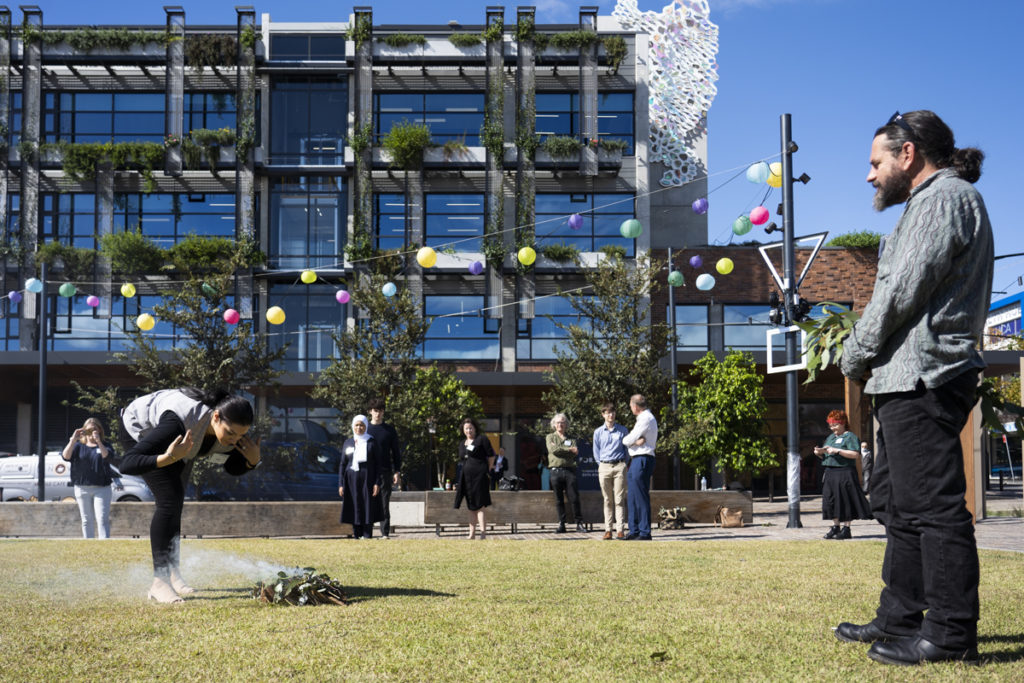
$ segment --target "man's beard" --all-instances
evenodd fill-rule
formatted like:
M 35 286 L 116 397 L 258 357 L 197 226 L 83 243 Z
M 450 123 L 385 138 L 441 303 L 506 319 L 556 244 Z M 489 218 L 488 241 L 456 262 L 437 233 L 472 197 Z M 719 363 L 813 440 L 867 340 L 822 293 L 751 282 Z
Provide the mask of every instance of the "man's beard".
M 903 171 L 895 171 L 887 180 L 876 185 L 877 190 L 873 200 L 873 206 L 876 211 L 882 211 L 891 206 L 905 202 L 908 198 L 911 187 L 911 176 Z

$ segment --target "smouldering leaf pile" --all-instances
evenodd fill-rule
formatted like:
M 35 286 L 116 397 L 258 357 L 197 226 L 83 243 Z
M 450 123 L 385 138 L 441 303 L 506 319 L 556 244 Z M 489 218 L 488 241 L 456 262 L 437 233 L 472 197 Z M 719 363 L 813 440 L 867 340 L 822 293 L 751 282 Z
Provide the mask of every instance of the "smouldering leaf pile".
M 281 570 L 275 580 L 258 582 L 252 590 L 251 597 L 265 603 L 294 605 L 347 604 L 345 593 L 340 583 L 332 579 L 326 574 L 317 574 L 314 568 L 308 566 L 292 576 Z

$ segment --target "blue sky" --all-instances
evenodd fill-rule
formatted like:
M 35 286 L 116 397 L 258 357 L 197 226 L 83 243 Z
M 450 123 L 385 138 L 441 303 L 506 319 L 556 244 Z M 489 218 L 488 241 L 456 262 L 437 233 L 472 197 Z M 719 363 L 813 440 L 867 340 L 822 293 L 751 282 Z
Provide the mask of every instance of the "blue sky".
M 899 218 L 898 206 L 878 214 L 871 207 L 873 191 L 865 181 L 871 134 L 896 110 L 933 109 L 953 128 L 959 146 L 977 146 L 988 155 L 978 187 L 985 197 L 994 229 L 997 255 L 1024 252 L 1024 241 L 1015 218 L 1023 203 L 1013 188 L 1024 142 L 1020 120 L 1024 97 L 1019 68 L 1019 28 L 1024 22 L 1024 1 L 981 0 L 971 3 L 948 0 L 710 0 L 711 20 L 719 26 L 718 93 L 709 113 L 709 188 L 715 189 L 750 162 L 779 153 L 780 114 L 792 114 L 793 137 L 800 148 L 793 161 L 794 176 L 806 172 L 813 180 L 794 189 L 796 235 L 828 230 L 831 236 L 860 229 L 888 233 Z M 46 25 L 163 24 L 165 1 L 84 0 L 38 0 Z M 443 3 L 387 0 L 359 3 L 373 6 L 375 23 L 483 23 L 488 1 L 448 0 Z M 741 176 L 709 194 L 709 240 L 716 244 L 728 243 L 735 217 L 758 205 L 766 186 L 754 187 Z M 346 21 L 352 4 L 302 0 L 251 2 L 258 15 L 269 13 L 274 21 Z M 234 7 L 248 0 L 179 0 L 189 24 L 234 23 Z M 580 4 L 599 6 L 601 15 L 610 14 L 615 0 L 585 1 L 535 0 L 539 22 L 573 22 Z M 996 261 L 993 300 L 1024 290 L 1016 278 L 1024 275 L 1024 256 Z M 640 0 L 640 9 L 659 11 L 669 2 Z M 772 212 L 782 196 L 775 190 L 764 203 Z M 525 2 L 505 3 L 507 21 L 514 20 L 516 6 Z M 757 227 L 743 239 L 771 240 Z M 21 13 L 11 5 L 17 23 Z

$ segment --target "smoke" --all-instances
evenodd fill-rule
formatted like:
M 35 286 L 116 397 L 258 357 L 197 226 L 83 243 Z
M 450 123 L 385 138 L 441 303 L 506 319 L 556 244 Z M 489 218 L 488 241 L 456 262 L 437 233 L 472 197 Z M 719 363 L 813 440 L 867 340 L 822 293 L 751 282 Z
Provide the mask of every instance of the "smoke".
M 231 584 L 239 579 L 244 579 L 247 587 L 258 581 L 275 579 L 280 571 L 290 575 L 300 572 L 300 568 L 286 566 L 262 560 L 247 559 L 227 552 L 201 549 L 187 546 L 182 550 L 180 567 L 182 575 L 192 586 L 198 589 L 220 587 Z

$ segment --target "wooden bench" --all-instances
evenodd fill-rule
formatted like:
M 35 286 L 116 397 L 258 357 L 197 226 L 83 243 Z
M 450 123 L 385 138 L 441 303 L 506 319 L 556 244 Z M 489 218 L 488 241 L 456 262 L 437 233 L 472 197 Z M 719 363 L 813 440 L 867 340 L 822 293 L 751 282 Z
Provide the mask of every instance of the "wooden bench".
M 752 523 L 752 496 L 749 492 L 729 491 L 694 491 L 652 490 L 651 495 L 652 523 L 656 523 L 660 508 L 686 507 L 686 520 L 698 523 L 712 523 L 719 506 L 743 509 L 744 523 Z M 488 525 L 511 525 L 511 533 L 516 533 L 518 523 L 548 525 L 558 523 L 555 495 L 553 491 L 491 491 L 492 505 L 486 509 L 485 520 Z M 455 492 L 449 491 L 425 491 L 424 524 L 435 526 L 435 532 L 439 535 L 445 525 L 468 525 L 469 516 L 464 504 L 460 509 L 453 509 Z M 603 499 L 600 491 L 580 491 L 581 514 L 591 530 L 595 524 L 603 525 Z M 567 518 L 575 525 L 571 507 L 566 500 Z

